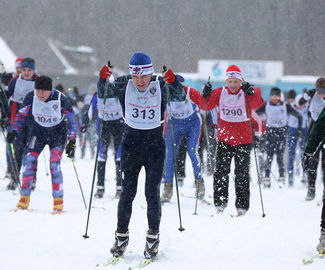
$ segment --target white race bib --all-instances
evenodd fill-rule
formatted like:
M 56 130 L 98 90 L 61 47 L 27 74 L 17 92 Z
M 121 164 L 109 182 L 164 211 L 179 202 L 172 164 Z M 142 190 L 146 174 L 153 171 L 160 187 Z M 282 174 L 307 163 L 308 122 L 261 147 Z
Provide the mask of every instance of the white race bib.
M 117 120 L 123 117 L 123 114 L 122 107 L 118 99 L 116 98 L 106 98 L 104 107 L 104 99 L 100 98 L 98 98 L 97 104 L 98 112 L 99 116 L 102 120 L 107 121 Z
M 266 123 L 268 127 L 272 127 L 279 128 L 283 127 L 287 125 L 287 113 L 286 104 L 276 106 L 272 105 L 268 102 L 265 108 L 266 116 L 267 118 Z
M 228 122 L 243 122 L 248 121 L 248 119 L 246 113 L 246 106 L 244 94 L 243 90 L 240 90 L 238 94 L 234 95 L 235 94 L 229 94 L 227 89 L 224 86 L 221 93 L 219 104 L 220 118 L 221 119 Z
M 61 93 L 59 93 L 58 98 L 58 100 L 53 100 L 46 102 L 40 101 L 36 95 L 36 92 L 33 99 L 33 103 L 32 112 L 35 122 L 44 127 L 52 127 L 59 124 L 63 119 L 63 117 L 61 111 Z
M 135 86 L 131 78 L 127 84 L 125 96 L 125 123 L 129 126 L 136 129 L 140 129 L 147 130 L 156 128 L 161 125 L 161 90 L 159 81 L 151 81 L 149 85 L 145 91 L 139 91 Z
M 12 101 L 13 100 L 18 103 L 23 103 L 23 101 L 26 95 L 30 92 L 34 90 L 35 85 L 35 81 L 31 81 L 22 79 L 20 74 L 17 80 L 15 86 L 14 92 L 12 97 Z

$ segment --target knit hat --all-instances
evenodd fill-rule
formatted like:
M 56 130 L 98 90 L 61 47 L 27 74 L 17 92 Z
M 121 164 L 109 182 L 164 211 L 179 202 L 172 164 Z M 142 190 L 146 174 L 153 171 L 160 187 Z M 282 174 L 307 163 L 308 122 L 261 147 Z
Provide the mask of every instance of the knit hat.
M 20 67 L 21 65 L 21 63 L 24 58 L 20 57 L 21 58 L 17 58 L 15 61 L 15 67 Z
M 37 78 L 36 77 L 35 84 L 35 89 L 44 90 L 46 90 L 51 91 L 52 89 L 52 79 L 50 77 L 46 76 L 41 76 Z
M 281 96 L 281 91 L 278 87 L 274 87 L 272 88 L 271 88 L 270 92 L 270 96 L 274 95 L 279 96 Z
M 31 70 L 35 70 L 35 63 L 34 59 L 30 58 L 24 58 L 21 62 L 21 69 L 28 68 L 33 69 Z
M 238 79 L 242 81 L 242 73 L 239 67 L 235 65 L 231 65 L 231 67 L 230 65 L 226 71 L 226 80 L 230 78 L 233 78 Z
M 292 89 L 288 91 L 287 98 L 290 99 L 295 99 L 296 95 L 296 91 Z
M 129 67 L 129 71 L 132 76 L 139 76 L 151 74 L 155 71 L 154 70 L 150 56 L 142 52 L 138 52 L 134 53 L 130 60 Z

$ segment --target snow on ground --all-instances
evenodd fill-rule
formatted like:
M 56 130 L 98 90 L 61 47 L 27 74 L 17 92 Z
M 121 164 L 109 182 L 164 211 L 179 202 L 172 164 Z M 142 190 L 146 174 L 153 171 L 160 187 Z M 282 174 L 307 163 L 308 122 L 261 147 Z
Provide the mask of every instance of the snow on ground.
M 178 231 L 179 223 L 175 193 L 171 203 L 163 206 L 161 225 L 161 241 L 158 261 L 150 265 L 145 269 L 298 269 L 324 269 L 325 260 L 319 260 L 308 266 L 302 266 L 302 258 L 316 254 L 315 246 L 318 242 L 321 207 L 317 206 L 322 194 L 322 187 L 318 180 L 316 199 L 311 202 L 305 202 L 306 189 L 300 182 L 301 177 L 297 178 L 295 187 L 291 189 L 287 188 L 280 189 L 273 181 L 271 190 L 263 190 L 263 195 L 266 217 L 262 219 L 262 213 L 255 169 L 252 164 L 251 207 L 245 217 L 231 219 L 230 214 L 235 214 L 233 182 L 231 180 L 229 204 L 223 215 L 210 217 L 214 212 L 213 206 L 202 203 L 198 203 L 198 215 L 194 215 L 195 199 L 181 197 L 182 221 L 185 232 Z M 20 211 L 16 213 L 11 211 L 19 200 L 19 193 L 6 190 L 7 180 L 0 180 L 0 230 L 1 234 L 0 257 L 0 269 L 31 269 L 35 270 L 42 269 L 76 269 L 80 270 L 99 269 L 95 264 L 102 264 L 109 256 L 109 250 L 113 243 L 117 220 L 116 215 L 118 201 L 114 198 L 115 190 L 113 158 L 109 159 L 107 169 L 106 194 L 102 200 L 93 199 L 88 233 L 89 239 L 83 239 L 86 226 L 87 212 L 84 207 L 77 180 L 70 160 L 64 157 L 62 163 L 64 178 L 64 207 L 67 212 L 61 215 L 51 215 L 52 203 L 50 177 L 46 175 L 45 165 L 42 154 L 39 159 L 38 180 L 36 190 L 32 193 L 30 208 L 37 210 L 33 212 Z M 107 268 L 122 269 L 135 265 L 142 259 L 145 242 L 145 232 L 147 228 L 144 189 L 145 172 L 141 170 L 137 196 L 133 205 L 133 212 L 130 225 L 130 241 L 126 258 L 117 265 Z M 79 174 L 81 183 L 88 203 L 91 187 L 94 161 L 87 158 L 81 161 L 77 151 L 75 164 Z M 194 194 L 191 166 L 187 166 L 187 177 L 180 191 L 187 195 Z M 4 155 L 4 144 L 2 136 L 0 142 L 0 176 L 4 175 L 5 160 Z M 212 176 L 205 177 L 207 190 L 206 199 L 212 203 Z M 45 153 L 47 160 L 49 155 L 47 147 Z

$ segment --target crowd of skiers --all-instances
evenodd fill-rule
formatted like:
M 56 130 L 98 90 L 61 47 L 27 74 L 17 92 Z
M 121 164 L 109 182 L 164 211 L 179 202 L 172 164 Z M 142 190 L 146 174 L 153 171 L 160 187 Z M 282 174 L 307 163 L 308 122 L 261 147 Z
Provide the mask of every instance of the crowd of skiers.
M 1 126 L 6 132 L 6 154 L 10 179 L 7 189 L 19 188 L 21 196 L 16 208 L 28 209 L 31 191 L 35 187 L 38 157 L 47 144 L 50 150 L 50 168 L 52 183 L 53 211 L 63 211 L 63 175 L 59 164 L 65 148 L 67 156 L 73 160 L 78 137 L 81 150 L 81 158 L 85 157 L 86 137 L 91 145 L 91 156 L 95 157 L 96 144 L 98 148 L 96 198 L 103 198 L 105 191 L 105 175 L 108 150 L 111 140 L 113 144 L 116 173 L 116 196 L 119 200 L 118 207 L 118 222 L 111 254 L 116 257 L 123 256 L 129 240 L 129 226 L 132 210 L 132 203 L 137 191 L 138 176 L 142 167 L 146 170 L 145 191 L 147 206 L 148 230 L 146 235 L 145 258 L 153 258 L 158 254 L 161 204 L 171 202 L 175 184 L 182 186 L 185 176 L 185 160 L 187 151 L 193 168 L 195 196 L 200 200 L 204 199 L 206 190 L 203 177 L 204 173 L 213 174 L 213 196 L 216 213 L 221 215 L 228 205 L 231 164 L 234 157 L 234 181 L 236 197 L 235 204 L 238 216 L 244 216 L 250 207 L 250 169 L 252 148 L 258 157 L 259 184 L 269 189 L 273 183 L 283 187 L 287 183 L 290 188 L 297 182 L 296 174 L 303 165 L 304 172 L 302 181 L 308 185 L 306 200 L 314 200 L 319 156 L 322 151 L 323 181 L 325 185 L 324 131 L 325 127 L 325 78 L 318 78 L 314 88 L 298 96 L 293 89 L 284 94 L 276 87 L 271 88 L 269 101 L 264 101 L 260 89 L 246 82 L 239 67 L 233 64 L 226 71 L 226 86 L 214 89 L 208 81 L 201 92 L 186 85 L 183 78 L 165 67 L 161 76 L 154 74 L 154 68 L 150 56 L 139 51 L 131 57 L 129 64 L 129 74 L 114 79 L 110 63 L 102 67 L 97 85 L 87 97 L 80 95 L 77 86 L 70 95 L 65 95 L 61 84 L 53 88 L 51 77 L 35 75 L 35 61 L 31 58 L 18 58 L 15 63 L 17 72 L 10 79 L 0 66 L 2 85 L 0 94 Z M 324 192 L 320 242 L 316 249 L 323 253 L 325 248 L 325 225 Z M 275 154 L 279 172 L 272 171 L 272 162 Z M 207 149 L 207 159 L 203 158 L 203 147 Z M 165 182 L 161 191 L 160 186 L 163 177 Z M 23 163 L 22 179 L 19 172 Z

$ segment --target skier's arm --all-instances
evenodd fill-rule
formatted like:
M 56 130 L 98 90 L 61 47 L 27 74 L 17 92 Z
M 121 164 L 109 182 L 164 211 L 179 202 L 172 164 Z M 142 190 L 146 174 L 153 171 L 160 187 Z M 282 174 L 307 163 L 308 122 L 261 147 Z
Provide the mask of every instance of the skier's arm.
M 316 121 L 314 123 L 307 141 L 307 144 L 305 150 L 306 153 L 314 153 L 319 144 L 323 139 L 325 136 L 325 109 L 323 109 L 320 115 Z
M 260 106 L 260 107 L 255 110 L 255 111 L 257 115 L 261 115 L 265 113 L 266 105 L 266 103 L 264 103 L 264 104 Z
M 62 95 L 61 100 L 61 109 L 63 113 L 68 120 L 70 124 L 70 132 L 68 138 L 70 140 L 75 140 L 76 138 L 78 126 L 77 123 L 77 119 L 75 114 L 72 108 L 72 106 L 70 102 L 66 96 Z

